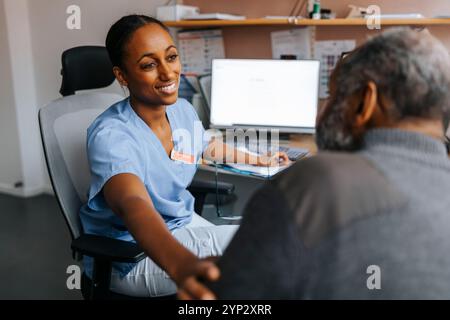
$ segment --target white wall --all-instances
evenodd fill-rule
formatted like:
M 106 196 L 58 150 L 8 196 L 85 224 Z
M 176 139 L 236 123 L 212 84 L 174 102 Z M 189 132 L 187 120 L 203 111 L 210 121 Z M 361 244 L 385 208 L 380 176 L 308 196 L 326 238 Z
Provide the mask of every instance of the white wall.
M 33 195 L 44 191 L 45 187 L 45 174 L 37 118 L 37 106 L 34 76 L 34 64 L 32 52 L 28 5 L 28 0 L 4 0 L 3 4 L 9 52 L 9 57 L 11 70 L 12 90 L 14 98 L 15 118 L 4 120 L 7 121 L 16 122 L 18 132 L 17 136 L 20 155 L 16 162 L 20 164 L 22 180 L 23 185 L 19 188 L 10 190 L 11 193 L 26 196 Z
M 21 164 L 20 163 L 20 154 L 16 116 L 11 65 L 9 49 L 8 36 L 6 26 L 6 19 L 3 0 L 0 3 L 0 73 L 1 77 L 0 94 L 0 192 L 4 191 L 15 192 L 14 184 L 22 180 Z
M 60 70 L 61 66 L 61 53 L 65 50 L 78 45 L 104 45 L 107 32 L 112 24 L 123 15 L 136 13 L 141 14 L 156 15 L 156 8 L 168 1 L 165 0 L 57 0 L 28 0 L 30 5 L 30 14 L 32 29 L 33 54 L 35 65 L 35 74 L 38 104 L 42 106 L 54 99 L 60 97 L 58 92 L 61 84 Z M 67 30 L 66 23 L 67 16 L 66 10 L 69 5 L 78 5 L 81 10 L 81 30 Z
M 167 0 L 34 0 L 0 0 L 0 72 L 2 79 L 0 89 L 0 192 L 25 196 L 29 196 L 50 190 L 50 184 L 44 163 L 37 118 L 38 109 L 51 101 L 60 97 L 59 91 L 61 83 L 61 53 L 68 48 L 83 45 L 104 45 L 108 29 L 117 19 L 126 14 L 139 13 L 155 16 L 157 6 L 165 4 Z M 78 5 L 81 9 L 81 30 L 69 30 L 66 26 L 66 21 L 69 15 L 66 11 L 69 5 Z M 115 83 L 108 91 L 121 92 Z M 23 182 L 23 188 L 14 188 L 15 182 Z

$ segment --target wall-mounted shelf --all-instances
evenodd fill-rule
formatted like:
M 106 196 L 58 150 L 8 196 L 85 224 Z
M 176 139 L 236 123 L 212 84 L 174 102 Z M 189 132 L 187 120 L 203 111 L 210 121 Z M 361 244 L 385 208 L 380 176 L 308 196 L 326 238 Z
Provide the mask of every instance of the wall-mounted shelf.
M 216 27 L 215 26 L 227 27 L 240 26 L 364 26 L 368 23 L 366 19 L 324 19 L 320 20 L 306 19 L 248 19 L 246 20 L 193 20 L 171 21 L 166 21 L 165 24 L 170 27 L 185 28 Z M 381 19 L 381 26 L 390 26 L 413 25 L 423 26 L 436 25 L 450 25 L 450 19 L 426 18 L 420 19 Z

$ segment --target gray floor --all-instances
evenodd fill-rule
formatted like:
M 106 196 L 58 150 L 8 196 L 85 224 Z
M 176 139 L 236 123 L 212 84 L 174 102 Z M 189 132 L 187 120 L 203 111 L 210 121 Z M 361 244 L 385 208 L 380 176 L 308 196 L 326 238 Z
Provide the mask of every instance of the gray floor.
M 81 293 L 77 290 L 68 290 L 66 286 L 67 275 L 66 271 L 68 266 L 76 263 L 71 258 L 70 243 L 70 237 L 69 233 L 54 197 L 46 195 L 25 199 L 0 194 L 0 299 L 81 299 Z
M 81 294 L 78 290 L 69 290 L 66 285 L 68 274 L 66 274 L 67 267 L 76 263 L 71 256 L 69 232 L 58 206 L 55 198 L 49 195 L 45 195 L 24 199 L 0 194 L 0 299 L 82 299 Z M 240 215 L 243 208 L 249 197 L 260 184 L 259 182 L 251 179 L 240 179 L 232 176 L 222 175 L 219 180 L 235 183 L 236 189 L 235 194 L 239 195 L 237 201 L 222 203 L 221 210 L 224 215 Z M 215 203 L 215 196 L 206 199 L 210 204 L 205 205 L 203 216 L 215 224 L 238 224 L 240 221 L 231 221 L 218 218 L 215 207 L 210 203 Z M 202 178 L 213 179 L 210 173 L 205 173 L 200 171 L 197 176 Z

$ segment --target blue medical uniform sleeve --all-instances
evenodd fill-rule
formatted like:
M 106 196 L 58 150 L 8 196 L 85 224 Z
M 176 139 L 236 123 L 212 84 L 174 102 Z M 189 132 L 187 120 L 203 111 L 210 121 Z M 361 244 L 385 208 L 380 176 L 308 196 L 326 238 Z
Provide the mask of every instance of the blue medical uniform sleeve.
M 91 182 L 88 200 L 88 206 L 94 210 L 101 210 L 104 205 L 101 191 L 106 182 L 112 177 L 119 174 L 126 173 L 134 174 L 144 181 L 144 171 L 142 162 L 139 153 L 139 148 L 136 141 L 119 128 L 102 128 L 89 136 L 87 148 L 91 174 Z

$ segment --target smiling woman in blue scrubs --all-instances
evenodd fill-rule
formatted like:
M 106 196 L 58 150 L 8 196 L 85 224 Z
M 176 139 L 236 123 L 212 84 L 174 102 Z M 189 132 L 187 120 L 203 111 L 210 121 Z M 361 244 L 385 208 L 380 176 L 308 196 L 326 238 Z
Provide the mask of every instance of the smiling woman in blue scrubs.
M 131 15 L 122 18 L 111 27 L 107 36 L 106 45 L 112 63 L 115 76 L 121 85 L 128 88 L 130 96 L 110 107 L 96 119 L 88 129 L 87 148 L 92 178 L 87 203 L 79 210 L 85 233 L 97 234 L 127 241 L 136 241 L 144 250 L 149 257 L 136 264 L 114 263 L 110 290 L 120 293 L 135 296 L 161 296 L 175 293 L 177 285 L 190 275 L 199 272 L 192 269 L 200 257 L 221 255 L 235 231 L 237 226 L 216 226 L 194 213 L 194 198 L 186 189 L 193 179 L 199 159 L 206 153 L 211 160 L 223 161 L 230 153 L 229 148 L 218 139 L 197 143 L 195 135 L 204 133 L 194 109 L 186 100 L 178 99 L 178 89 L 181 67 L 177 49 L 166 27 L 157 20 L 146 16 Z M 280 160 L 288 161 L 285 153 L 274 157 L 261 156 L 253 160 L 261 166 Z M 188 143 L 184 134 L 184 143 L 174 144 L 174 134 L 183 132 L 194 138 Z M 92 260 L 86 257 L 84 261 L 85 270 L 89 277 L 92 273 Z M 224 153 L 219 152 L 214 157 L 212 150 L 223 149 Z M 208 269 L 205 261 L 205 274 Z

